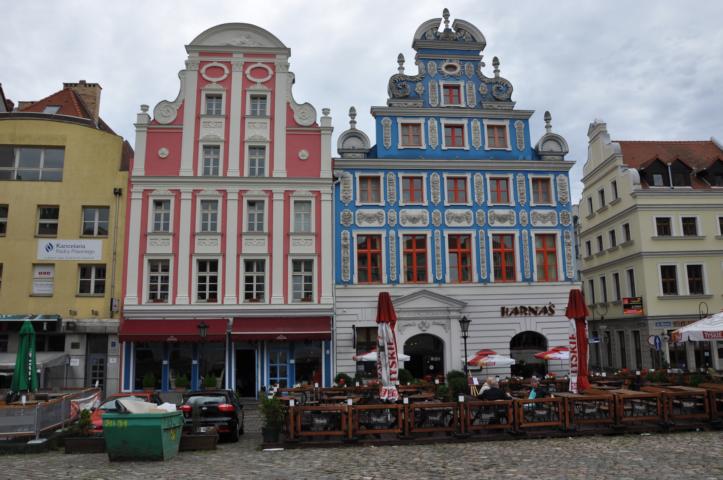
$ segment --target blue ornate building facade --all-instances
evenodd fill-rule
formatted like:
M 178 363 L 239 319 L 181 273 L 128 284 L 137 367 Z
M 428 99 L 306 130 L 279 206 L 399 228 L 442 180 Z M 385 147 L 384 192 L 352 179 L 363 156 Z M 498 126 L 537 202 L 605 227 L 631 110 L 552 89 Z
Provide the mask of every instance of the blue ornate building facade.
M 573 163 L 563 159 L 569 150 L 565 139 L 551 131 L 551 116 L 545 112 L 545 135 L 532 145 L 529 121 L 534 111 L 515 109 L 512 83 L 500 76 L 500 61 L 494 56 L 491 76 L 486 76 L 482 52 L 487 44 L 484 36 L 474 25 L 459 19 L 450 24 L 448 10 L 442 16 L 423 23 L 414 34 L 416 74 L 406 75 L 404 55 L 398 54 L 398 72 L 389 79 L 387 105 L 370 109 L 376 126 L 375 146 L 356 126 L 356 110 L 350 109 L 350 128 L 339 136 L 335 172 L 335 273 L 336 291 L 335 347 L 336 371 L 352 374 L 366 369 L 351 357 L 373 346 L 375 301 L 379 291 L 390 291 L 399 315 L 398 334 L 399 348 L 413 358 L 404 366 L 418 376 L 463 368 L 462 342 L 458 319 L 466 315 L 470 320 L 469 353 L 487 347 L 529 363 L 533 351 L 566 343 L 568 331 L 563 313 L 568 293 L 574 282 L 573 229 L 568 171 Z

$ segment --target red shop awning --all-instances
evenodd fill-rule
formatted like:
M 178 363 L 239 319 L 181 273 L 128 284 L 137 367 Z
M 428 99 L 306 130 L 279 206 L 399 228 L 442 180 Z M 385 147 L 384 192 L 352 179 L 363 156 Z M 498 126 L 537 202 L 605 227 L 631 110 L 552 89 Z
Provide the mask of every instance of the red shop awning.
M 319 316 L 317 317 L 263 317 L 235 318 L 233 323 L 232 336 L 233 340 L 276 340 L 280 341 L 291 340 L 329 340 L 331 336 L 331 316 Z
M 125 320 L 121 323 L 119 335 L 121 341 L 150 342 L 201 342 L 198 325 L 203 322 L 208 326 L 205 341 L 223 341 L 225 337 L 227 321 L 223 319 L 177 319 L 173 320 L 165 319 L 160 320 L 154 319 L 134 320 Z

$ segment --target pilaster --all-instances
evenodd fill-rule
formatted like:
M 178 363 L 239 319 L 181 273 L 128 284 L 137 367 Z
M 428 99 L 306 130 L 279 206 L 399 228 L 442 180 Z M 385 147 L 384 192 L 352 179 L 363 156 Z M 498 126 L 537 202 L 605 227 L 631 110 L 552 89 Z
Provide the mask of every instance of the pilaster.
M 271 304 L 284 304 L 284 262 L 286 258 L 284 250 L 284 240 L 285 236 L 284 225 L 284 190 L 273 191 L 273 227 L 271 231 L 272 237 L 272 289 Z
M 321 223 L 320 248 L 321 266 L 320 270 L 321 278 L 321 291 L 320 304 L 333 304 L 333 285 L 334 281 L 333 276 L 333 243 L 334 237 L 332 229 L 333 207 L 331 191 L 323 191 L 321 194 Z
M 141 235 L 142 199 L 142 190 L 134 188 L 131 191 L 129 231 L 128 241 L 127 258 L 126 295 L 124 301 L 124 305 L 137 305 L 138 301 L 139 263 L 139 255 Z
M 181 164 L 179 174 L 181 176 L 191 176 L 194 174 L 193 169 L 193 159 L 195 138 L 196 110 L 196 95 L 198 74 L 199 60 L 190 56 L 186 63 L 184 98 L 184 113 L 183 122 L 182 141 Z
M 274 112 L 274 135 L 273 150 L 274 156 L 273 177 L 286 177 L 286 112 L 288 101 L 289 84 L 290 80 L 289 75 L 289 66 L 287 57 L 282 55 L 278 55 L 276 61 L 275 67 Z
M 188 189 L 181 189 L 180 214 L 180 224 L 177 232 L 174 233 L 179 237 L 178 258 L 178 270 L 176 273 L 178 281 L 178 285 L 175 304 L 189 304 L 190 248 L 190 243 L 192 235 L 191 226 L 191 212 L 192 190 Z
M 238 177 L 240 174 L 240 145 L 241 139 L 242 101 L 244 94 L 242 90 L 243 68 L 243 60 L 235 55 L 232 61 L 232 67 L 230 99 L 229 133 L 228 170 L 228 177 Z
M 238 198 L 239 194 L 237 190 L 232 189 L 227 191 L 226 222 L 226 226 L 225 273 L 224 304 L 238 304 L 237 294 L 237 277 L 238 255 L 237 249 L 238 237 Z

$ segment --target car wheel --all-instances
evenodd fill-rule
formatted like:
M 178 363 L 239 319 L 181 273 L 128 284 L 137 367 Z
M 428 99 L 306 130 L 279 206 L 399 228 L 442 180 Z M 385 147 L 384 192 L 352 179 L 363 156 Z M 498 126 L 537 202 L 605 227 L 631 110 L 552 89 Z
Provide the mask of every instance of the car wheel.
M 233 423 L 231 431 L 229 434 L 229 441 L 234 442 L 238 442 L 239 438 L 239 432 L 238 425 Z

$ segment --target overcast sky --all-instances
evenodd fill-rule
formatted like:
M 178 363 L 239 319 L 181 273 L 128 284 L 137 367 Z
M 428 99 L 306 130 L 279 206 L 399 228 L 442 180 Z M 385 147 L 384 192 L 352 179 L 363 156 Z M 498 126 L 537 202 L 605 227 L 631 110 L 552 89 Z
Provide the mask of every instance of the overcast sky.
M 499 56 L 502 76 L 512 81 L 517 108 L 537 110 L 531 121 L 533 144 L 544 131 L 543 112 L 551 111 L 554 131 L 564 136 L 572 148 L 568 158 L 577 162 L 572 171 L 573 194 L 579 199 L 582 164 L 586 161 L 587 127 L 594 118 L 605 119 L 613 139 L 723 139 L 723 2 L 637 1 L 537 1 L 494 2 L 481 0 L 439 2 L 422 0 L 400 4 L 387 1 L 227 1 L 223 2 L 119 1 L 3 1 L 3 21 L 0 30 L 0 79 L 7 97 L 16 100 L 37 100 L 60 89 L 63 83 L 81 79 L 102 84 L 101 115 L 113 129 L 134 144 L 133 122 L 140 105 L 175 99 L 180 84 L 177 75 L 186 57 L 184 46 L 205 29 L 224 22 L 249 22 L 271 31 L 292 50 L 291 69 L 297 76 L 293 94 L 298 102 L 310 101 L 316 108 L 331 107 L 335 125 L 334 148 L 338 134 L 348 126 L 348 107 L 357 106 L 359 126 L 374 138 L 369 106 L 386 104 L 388 77 L 397 71 L 396 57 L 401 51 L 408 60 L 407 73 L 416 74 L 410 42 L 418 25 L 431 18 L 440 17 L 443 6 L 450 9 L 451 19 L 460 18 L 475 24 L 486 36 L 486 73 L 491 76 L 491 58 Z M 403 4 L 415 6 L 405 12 Z

